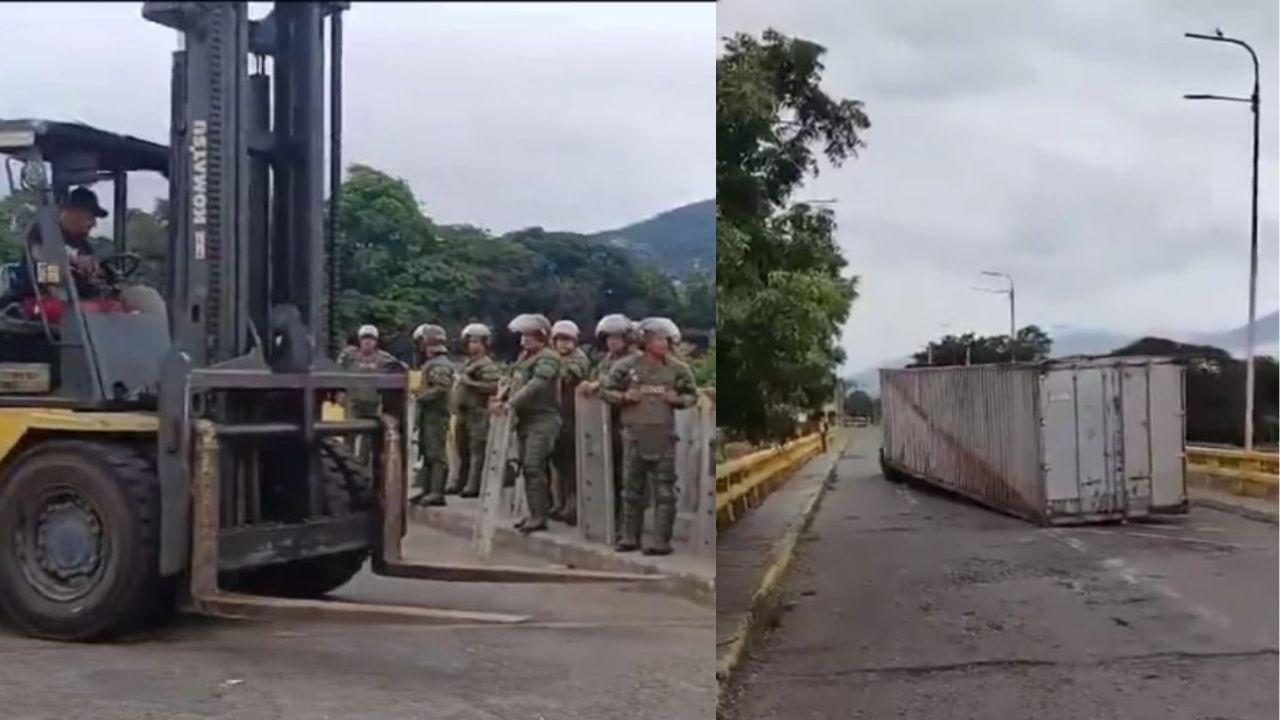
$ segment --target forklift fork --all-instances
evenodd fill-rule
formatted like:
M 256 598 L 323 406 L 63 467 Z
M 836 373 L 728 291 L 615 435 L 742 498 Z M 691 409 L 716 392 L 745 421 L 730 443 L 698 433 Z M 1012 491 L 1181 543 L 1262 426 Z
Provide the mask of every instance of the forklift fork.
M 192 500 L 193 507 L 189 610 L 208 615 L 308 621 L 312 620 L 455 625 L 512 625 L 529 621 L 530 616 L 455 610 L 409 605 L 268 597 L 225 591 L 218 587 L 220 518 L 219 514 L 220 482 L 218 425 L 208 420 L 196 420 L 193 425 L 194 432 Z M 401 544 L 406 525 L 406 491 L 399 422 L 393 415 L 383 415 L 380 459 L 384 472 L 375 474 L 378 507 L 371 565 L 374 574 L 390 577 L 453 582 L 520 583 L 548 583 L 651 582 L 663 579 L 661 575 L 600 572 L 566 569 L 412 562 L 404 559 Z

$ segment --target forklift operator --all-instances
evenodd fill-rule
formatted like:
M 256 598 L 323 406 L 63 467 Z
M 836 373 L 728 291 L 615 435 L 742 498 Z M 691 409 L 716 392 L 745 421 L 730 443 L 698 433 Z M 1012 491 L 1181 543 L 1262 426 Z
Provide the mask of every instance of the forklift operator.
M 72 190 L 59 208 L 58 220 L 79 298 L 83 300 L 101 297 L 102 268 L 95 259 L 89 237 L 98 220 L 108 215 L 108 211 L 100 206 L 96 194 L 88 188 L 80 187 Z M 166 314 L 164 299 L 152 288 L 137 285 L 121 288 L 120 300 L 126 312 Z M 16 284 L 23 299 L 33 295 L 34 289 L 28 268 L 24 263 L 19 270 Z M 40 262 L 42 241 L 38 227 L 33 226 L 27 238 L 33 261 Z

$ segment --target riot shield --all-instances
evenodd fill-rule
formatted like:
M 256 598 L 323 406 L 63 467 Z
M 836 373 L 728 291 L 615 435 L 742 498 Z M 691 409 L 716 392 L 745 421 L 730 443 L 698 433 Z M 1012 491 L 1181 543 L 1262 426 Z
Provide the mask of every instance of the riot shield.
M 504 513 L 504 487 L 509 457 L 514 445 L 511 413 L 504 413 L 490 418 L 482 478 L 481 507 L 475 524 L 473 547 L 481 560 L 487 560 L 491 554 L 495 530 L 497 525 Z
M 578 395 L 575 399 L 576 427 L 575 449 L 577 469 L 577 502 L 578 526 L 581 536 L 589 541 L 611 544 L 615 536 L 615 505 L 610 416 L 610 407 L 597 396 Z

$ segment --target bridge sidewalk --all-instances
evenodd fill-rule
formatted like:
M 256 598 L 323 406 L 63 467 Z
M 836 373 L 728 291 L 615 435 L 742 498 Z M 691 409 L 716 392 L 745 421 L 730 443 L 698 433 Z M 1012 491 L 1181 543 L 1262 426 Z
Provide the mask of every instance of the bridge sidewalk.
M 790 564 L 800 535 L 814 514 L 848 438 L 848 431 L 838 429 L 826 452 L 813 457 L 759 506 L 746 514 L 734 525 L 718 535 L 716 552 L 717 676 L 722 681 L 732 674 L 749 644 L 768 623 L 777 603 L 777 589 Z

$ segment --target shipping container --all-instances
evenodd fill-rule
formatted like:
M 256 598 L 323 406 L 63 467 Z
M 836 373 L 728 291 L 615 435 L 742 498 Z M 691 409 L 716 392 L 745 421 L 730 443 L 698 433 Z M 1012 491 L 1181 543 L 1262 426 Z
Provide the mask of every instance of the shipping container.
M 881 370 L 883 444 L 880 458 L 887 474 L 913 477 L 998 510 L 1046 525 L 1112 521 L 1187 511 L 1184 457 L 1184 369 L 1169 359 L 1139 358 L 1076 359 L 1033 364 Z

